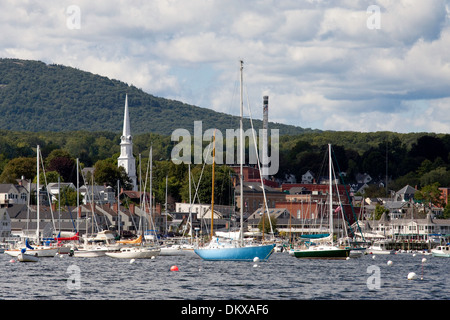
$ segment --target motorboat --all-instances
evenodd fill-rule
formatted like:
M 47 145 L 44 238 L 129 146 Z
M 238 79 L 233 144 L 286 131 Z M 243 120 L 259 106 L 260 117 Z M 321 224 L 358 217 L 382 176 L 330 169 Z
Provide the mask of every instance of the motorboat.
M 376 241 L 367 249 L 367 253 L 372 254 L 395 254 L 396 251 L 392 249 L 387 249 L 387 244 L 389 244 L 385 241 Z
M 450 256 L 450 245 L 442 245 L 438 246 L 434 249 L 431 250 L 431 253 L 433 257 L 445 257 L 449 258 Z

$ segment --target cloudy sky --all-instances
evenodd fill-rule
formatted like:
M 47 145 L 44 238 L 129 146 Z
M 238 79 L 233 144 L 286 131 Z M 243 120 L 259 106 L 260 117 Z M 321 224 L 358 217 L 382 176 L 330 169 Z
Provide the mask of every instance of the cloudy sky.
M 0 57 L 27 59 L 66 65 L 126 82 L 155 95 L 235 115 L 239 115 L 239 59 L 244 60 L 244 75 L 247 100 L 254 118 L 262 119 L 262 96 L 269 95 L 270 121 L 323 130 L 377 131 L 450 133 L 450 0 L 158 0 L 69 0 L 0 0 Z

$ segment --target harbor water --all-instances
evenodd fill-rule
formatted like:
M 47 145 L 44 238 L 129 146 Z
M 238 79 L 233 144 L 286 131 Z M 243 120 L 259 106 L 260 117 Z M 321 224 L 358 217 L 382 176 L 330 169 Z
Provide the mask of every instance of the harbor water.
M 42 258 L 36 263 L 11 262 L 11 257 L 5 254 L 0 254 L 0 298 L 4 300 L 446 300 L 450 298 L 450 260 L 446 258 L 439 258 L 428 255 L 406 253 L 391 255 L 367 255 L 347 260 L 309 260 L 298 259 L 286 253 L 274 253 L 267 262 L 202 261 L 198 256 L 159 256 L 154 259 L 135 260 L 133 264 L 129 259 L 116 259 L 108 257 L 90 258 L 78 258 L 65 255 L 48 258 Z M 408 275 L 413 271 L 418 277 L 414 280 L 408 280 Z M 179 271 L 171 271 L 171 266 L 177 266 Z

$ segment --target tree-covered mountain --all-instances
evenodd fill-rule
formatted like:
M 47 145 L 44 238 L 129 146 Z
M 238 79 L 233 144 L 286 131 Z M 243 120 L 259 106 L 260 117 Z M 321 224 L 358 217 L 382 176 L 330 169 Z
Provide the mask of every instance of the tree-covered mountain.
M 142 155 L 142 163 L 145 164 L 152 145 L 156 169 L 155 184 L 161 184 L 157 192 L 162 198 L 165 193 L 165 175 L 169 175 L 173 195 L 181 200 L 182 186 L 186 184 L 186 166 L 176 166 L 170 160 L 172 150 L 176 143 L 169 137 L 176 128 L 192 129 L 195 120 L 203 120 L 203 129 L 216 128 L 224 131 L 228 128 L 238 128 L 238 118 L 211 110 L 188 105 L 181 102 L 155 97 L 125 83 L 68 67 L 56 65 L 47 65 L 41 62 L 12 59 L 0 59 L 0 164 L 0 183 L 10 182 L 23 176 L 29 179 L 34 178 L 36 146 L 40 146 L 43 158 L 49 161 L 48 168 L 55 167 L 61 176 L 73 176 L 73 159 L 78 158 L 83 166 L 91 167 L 104 160 L 114 163 L 119 155 L 125 95 L 128 94 L 135 156 Z M 423 187 L 437 183 L 441 186 L 450 186 L 450 135 L 429 133 L 355 132 L 318 131 L 271 123 L 269 127 L 280 129 L 279 153 L 279 170 L 275 177 L 282 181 L 287 177 L 294 175 L 299 182 L 303 174 L 310 169 L 319 178 L 328 142 L 332 144 L 337 164 L 336 170 L 345 174 L 346 182 L 356 182 L 357 173 L 368 173 L 378 185 L 388 180 L 389 190 L 398 190 L 407 184 Z M 55 154 L 67 154 L 63 159 L 50 163 Z M 261 127 L 261 121 L 254 121 L 256 129 Z
M 192 132 L 194 121 L 202 121 L 204 130 L 211 128 L 222 130 L 239 127 L 238 117 L 168 99 L 153 96 L 123 82 L 65 66 L 27 60 L 9 59 L 0 59 L 0 121 L 0 129 L 31 132 L 50 131 L 98 131 L 121 132 L 122 126 L 125 96 L 127 93 L 133 134 L 146 133 L 154 133 L 169 135 L 177 128 L 184 128 Z M 307 131 L 299 127 L 271 123 L 269 127 L 280 129 L 280 134 L 297 134 Z M 259 129 L 262 125 L 260 120 L 254 120 L 254 127 Z

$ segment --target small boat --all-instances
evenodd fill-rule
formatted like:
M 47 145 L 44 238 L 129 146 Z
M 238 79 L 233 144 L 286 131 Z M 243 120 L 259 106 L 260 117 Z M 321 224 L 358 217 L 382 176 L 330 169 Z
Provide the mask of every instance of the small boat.
M 34 255 L 40 257 L 53 257 L 59 252 L 59 248 L 57 247 L 39 246 L 31 246 L 28 241 L 28 239 L 26 239 L 25 244 L 25 248 L 18 248 L 6 250 L 5 251 L 4 253 L 14 257 L 18 257 L 22 252 L 22 250 L 26 250 L 28 255 Z
M 336 246 L 332 245 L 315 245 L 303 250 L 294 250 L 293 255 L 297 258 L 321 259 L 345 259 L 350 256 L 350 249 L 344 248 L 340 248 Z
M 367 249 L 367 253 L 372 254 L 395 254 L 396 251 L 392 249 L 387 249 L 387 243 L 384 241 L 376 241 Z
M 26 253 L 26 249 L 22 249 L 18 256 L 17 255 L 18 261 L 23 262 L 38 262 L 39 260 L 39 259 L 36 253 L 34 254 L 30 254 Z
M 118 251 L 110 252 L 106 252 L 105 255 L 114 258 L 137 259 L 149 259 L 157 256 L 161 253 L 159 248 L 147 247 L 123 247 Z
M 185 246 L 177 244 L 174 244 L 170 245 L 165 245 L 160 247 L 160 255 L 163 256 L 180 256 L 189 254 L 194 253 L 194 248 L 189 248 Z
M 75 257 L 88 258 L 105 256 L 106 253 L 111 250 L 111 249 L 106 246 L 87 246 L 83 247 L 80 247 L 75 249 L 69 253 L 69 255 Z
M 433 257 L 445 257 L 450 258 L 450 245 L 441 245 L 431 250 L 431 253 Z
M 350 257 L 360 257 L 367 253 L 366 252 L 367 248 L 361 247 L 350 247 Z

